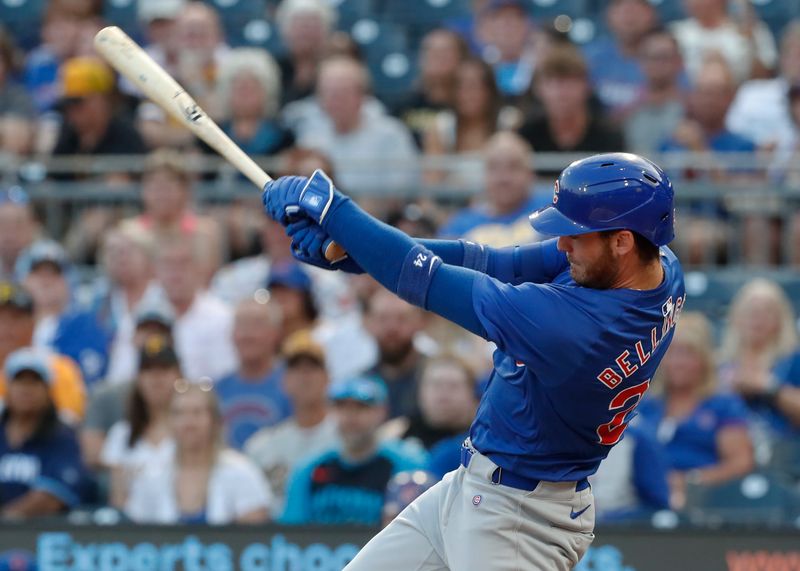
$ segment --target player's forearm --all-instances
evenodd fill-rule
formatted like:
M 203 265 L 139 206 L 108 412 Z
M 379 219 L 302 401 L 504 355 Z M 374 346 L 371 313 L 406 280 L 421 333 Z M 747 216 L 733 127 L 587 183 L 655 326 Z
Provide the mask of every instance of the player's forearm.
M 51 515 L 58 513 L 63 509 L 65 504 L 59 499 L 50 493 L 38 490 L 32 490 L 11 503 L 3 509 L 0 513 L 3 517 L 14 518 L 18 518 L 33 517 Z

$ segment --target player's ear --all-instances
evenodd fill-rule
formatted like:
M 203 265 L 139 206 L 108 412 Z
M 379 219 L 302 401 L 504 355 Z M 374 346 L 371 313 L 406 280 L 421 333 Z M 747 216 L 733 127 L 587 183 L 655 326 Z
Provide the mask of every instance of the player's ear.
M 630 230 L 621 230 L 614 233 L 611 241 L 613 250 L 617 253 L 618 256 L 623 256 L 635 251 L 636 247 L 634 235 Z

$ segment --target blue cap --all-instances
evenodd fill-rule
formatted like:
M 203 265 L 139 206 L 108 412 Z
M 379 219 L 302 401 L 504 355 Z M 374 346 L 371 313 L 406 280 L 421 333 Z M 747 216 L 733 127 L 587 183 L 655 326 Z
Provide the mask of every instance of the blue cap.
M 292 289 L 302 291 L 310 291 L 312 286 L 310 277 L 298 264 L 291 262 L 287 263 L 274 264 L 271 269 L 267 284 L 268 289 L 274 286 L 283 286 Z
M 33 244 L 24 255 L 26 275 L 32 271 L 37 265 L 45 263 L 50 263 L 54 265 L 64 274 L 69 268 L 69 259 L 66 252 L 62 246 L 56 242 L 52 241 L 41 241 Z
M 23 371 L 31 371 L 38 375 L 43 381 L 49 385 L 52 381 L 52 372 L 50 366 L 48 353 L 31 347 L 26 347 L 12 352 L 7 358 L 5 362 L 4 369 L 5 376 L 8 381 L 12 380 Z
M 329 392 L 329 396 L 332 401 L 353 400 L 372 405 L 380 405 L 385 404 L 388 398 L 388 394 L 385 384 L 379 379 L 372 377 L 354 377 L 334 383 Z

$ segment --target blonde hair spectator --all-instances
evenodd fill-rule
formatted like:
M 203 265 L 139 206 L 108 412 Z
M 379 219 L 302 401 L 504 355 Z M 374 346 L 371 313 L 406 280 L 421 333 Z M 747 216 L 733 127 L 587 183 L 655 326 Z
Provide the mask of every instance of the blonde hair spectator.
M 708 397 L 715 393 L 717 386 L 717 367 L 712 326 L 709 320 L 700 312 L 683 312 L 676 327 L 672 343 L 673 351 L 682 348 L 689 348 L 695 358 L 699 359 L 703 370 L 702 379 L 697 388 L 697 393 L 704 397 Z M 662 366 L 658 370 L 652 390 L 656 394 L 662 394 L 668 392 L 669 382 L 668 373 L 669 367 Z
M 233 114 L 232 103 L 232 88 L 236 78 L 242 75 L 249 75 L 257 80 L 264 92 L 264 103 L 263 118 L 270 119 L 275 117 L 279 110 L 281 99 L 281 74 L 277 64 L 270 54 L 263 49 L 253 48 L 240 48 L 232 51 L 225 59 L 220 71 L 217 88 L 219 105 L 222 114 L 229 116 Z
M 281 34 L 285 35 L 288 31 L 293 19 L 299 15 L 313 14 L 317 16 L 323 25 L 326 35 L 332 31 L 337 19 L 337 15 L 332 7 L 332 3 L 321 0 L 284 0 L 280 5 L 276 14 L 276 18 Z

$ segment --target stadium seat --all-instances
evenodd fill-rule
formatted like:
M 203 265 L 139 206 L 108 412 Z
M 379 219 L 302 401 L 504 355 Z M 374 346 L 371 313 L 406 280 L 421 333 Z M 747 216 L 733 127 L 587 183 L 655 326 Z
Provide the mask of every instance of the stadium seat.
M 686 17 L 682 4 L 682 0 L 649 0 L 656 8 L 662 21 L 668 22 Z
M 208 4 L 214 7 L 219 14 L 228 43 L 234 46 L 242 45 L 246 43 L 244 40 L 244 29 L 247 24 L 254 20 L 264 18 L 266 14 L 266 4 L 265 0 L 206 0 Z
M 405 51 L 408 47 L 408 40 L 402 28 L 396 24 L 382 22 L 368 17 L 357 21 L 350 27 L 350 35 L 363 51 L 367 59 L 381 57 L 387 53 L 392 52 Z
M 375 11 L 373 0 L 329 0 L 331 5 L 335 7 L 338 13 L 337 27 L 341 30 L 349 30 L 352 25 L 357 21 L 364 18 L 374 17 Z
M 405 51 L 388 51 L 377 57 L 367 58 L 372 78 L 373 91 L 387 106 L 392 107 L 403 99 L 411 88 L 417 72 L 416 64 L 417 57 Z
M 430 29 L 442 25 L 447 21 L 468 14 L 470 10 L 470 0 L 382 0 L 381 15 L 386 21 L 408 26 L 419 31 Z
M 770 462 L 770 467 L 776 474 L 785 476 L 789 479 L 800 482 L 800 442 L 795 438 L 788 437 L 775 443 L 772 450 L 772 456 Z
M 39 42 L 39 36 L 43 12 L 47 3 L 46 0 L 0 0 L 0 24 L 11 32 L 18 46 L 24 50 L 29 50 L 35 47 Z
M 716 527 L 725 524 L 759 524 L 780 525 L 792 518 L 797 505 L 797 495 L 777 477 L 767 473 L 753 473 L 743 478 L 716 486 L 688 485 L 687 490 L 687 513 L 691 523 Z
M 588 9 L 587 0 L 528 0 L 530 14 L 535 20 L 544 24 L 551 24 L 556 17 L 560 15 L 566 15 L 575 18 L 587 15 Z
M 257 18 L 245 23 L 237 32 L 231 33 L 228 37 L 229 43 L 233 46 L 242 46 L 259 47 L 265 49 L 274 56 L 282 53 L 284 49 L 278 29 L 274 22 L 271 22 L 262 18 Z

